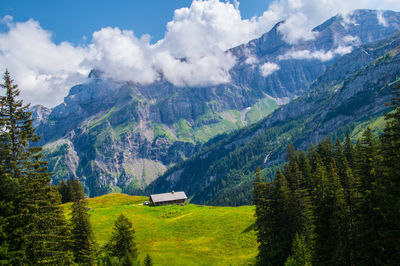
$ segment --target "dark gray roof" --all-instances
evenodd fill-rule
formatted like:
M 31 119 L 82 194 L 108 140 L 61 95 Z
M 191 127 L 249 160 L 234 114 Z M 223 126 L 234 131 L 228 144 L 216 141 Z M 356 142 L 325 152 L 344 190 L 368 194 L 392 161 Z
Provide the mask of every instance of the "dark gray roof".
M 187 198 L 185 192 L 181 191 L 177 192 L 172 192 L 159 194 L 155 194 L 150 196 L 151 199 L 153 203 L 160 202 L 170 201 L 181 200 L 186 200 Z

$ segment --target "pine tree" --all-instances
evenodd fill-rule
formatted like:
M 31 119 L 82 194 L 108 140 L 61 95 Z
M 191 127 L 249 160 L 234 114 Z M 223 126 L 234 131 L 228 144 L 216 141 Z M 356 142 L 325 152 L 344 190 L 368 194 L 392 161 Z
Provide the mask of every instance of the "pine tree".
M 345 223 L 347 236 L 345 237 L 346 243 L 345 251 L 346 265 L 354 265 L 356 250 L 355 241 L 359 219 L 360 193 L 360 181 L 348 162 L 349 158 L 354 166 L 355 163 L 354 158 L 355 151 L 348 135 L 347 134 L 346 141 L 343 146 L 338 138 L 334 148 L 335 156 L 335 161 L 337 164 L 338 174 L 340 178 L 340 182 L 343 187 L 345 197 L 345 201 L 348 208 Z
M 296 221 L 293 206 L 291 203 L 290 190 L 285 176 L 278 169 L 276 178 L 273 183 L 271 191 L 271 199 L 268 203 L 268 209 L 266 219 L 268 221 L 266 233 L 267 237 L 267 253 L 264 261 L 265 265 L 282 265 L 290 254 L 293 238 L 296 232 Z
M 319 184 L 315 191 L 315 202 L 316 206 L 315 210 L 316 222 L 315 228 L 316 236 L 314 251 L 314 256 L 313 260 L 315 265 L 345 265 L 346 259 L 344 252 L 346 247 L 346 235 L 345 217 L 347 216 L 346 207 L 343 190 L 339 180 L 334 162 L 331 162 L 329 173 L 320 161 L 320 163 L 315 174 L 319 180 Z
M 5 265 L 9 263 L 9 260 L 12 256 L 9 249 L 10 249 L 8 237 L 9 231 L 10 231 L 9 226 L 9 221 L 10 216 L 14 213 L 14 207 L 12 194 L 11 192 L 15 189 L 15 185 L 12 178 L 7 174 L 2 171 L 2 167 L 0 164 L 0 265 Z
M 63 179 L 57 186 L 58 190 L 61 195 L 61 199 L 62 203 L 72 202 L 73 195 L 74 185 L 72 180 L 68 179 L 66 183 Z
M 124 262 L 124 265 L 132 265 L 136 260 L 138 253 L 135 242 L 134 243 L 135 237 L 135 231 L 132 227 L 132 223 L 122 213 L 115 223 L 111 238 L 107 245 L 111 256 L 116 257 L 120 259 Z
M 356 152 L 354 146 L 352 142 L 349 134 L 347 134 L 346 137 L 344 144 L 344 149 L 343 151 L 350 168 L 353 169 L 355 169 L 356 159 Z
M 400 123 L 400 82 L 393 89 L 393 96 L 391 100 L 391 106 L 393 111 L 385 115 L 386 125 L 381 138 L 382 164 L 381 174 L 380 178 L 376 180 L 376 195 L 378 199 L 376 209 L 383 218 L 380 235 L 382 239 L 382 248 L 385 252 L 384 257 L 385 262 L 389 264 L 396 264 L 400 259 L 400 244 L 398 240 L 400 237 L 400 214 L 398 210 L 400 210 Z
M 71 230 L 72 249 L 74 256 L 74 262 L 92 265 L 94 260 L 95 253 L 94 240 L 92 228 L 90 220 L 90 216 L 88 213 L 89 208 L 80 182 L 77 179 L 73 181 L 73 194 L 72 215 L 71 219 L 72 231 Z
M 30 105 L 23 105 L 22 100 L 17 100 L 19 91 L 10 76 L 7 70 L 4 75 L 4 83 L 0 86 L 5 89 L 5 93 L 0 99 L 0 154 L 1 180 L 0 184 L 2 193 L 1 204 L 7 202 L 8 211 L 1 216 L 2 230 L 5 238 L 1 240 L 1 251 L 5 246 L 10 258 L 1 258 L 11 264 L 36 264 L 47 263 L 60 264 L 68 262 L 69 258 L 67 250 L 68 232 L 65 219 L 59 206 L 58 194 L 50 184 L 50 175 L 47 171 L 46 163 L 42 161 L 41 147 L 32 146 L 39 138 L 35 133 L 32 124 L 31 114 L 28 110 Z
M 312 174 L 312 168 L 309 160 L 305 152 L 303 150 L 300 154 L 299 161 L 299 167 L 304 179 L 304 186 L 311 191 L 313 183 L 314 182 Z
M 329 168 L 331 165 L 331 161 L 334 156 L 332 138 L 329 136 L 325 138 L 318 144 L 317 149 L 317 151 L 324 165 L 329 172 Z
M 379 201 L 382 201 L 377 192 L 377 182 L 381 177 L 381 169 L 382 157 L 380 153 L 379 143 L 368 127 L 363 134 L 362 142 L 357 145 L 358 156 L 357 169 L 357 173 L 360 177 L 360 192 L 362 198 L 360 208 L 360 222 L 357 235 L 358 249 L 358 253 L 357 260 L 361 263 L 371 263 L 372 265 L 387 264 L 384 253 L 381 236 L 381 231 L 384 226 L 382 223 L 383 221 L 383 217 L 379 210 Z
M 268 237 L 271 236 L 267 233 L 269 224 L 268 216 L 268 212 L 270 208 L 270 200 L 271 194 L 270 192 L 271 188 L 271 184 L 267 183 L 261 182 L 261 170 L 257 167 L 255 174 L 255 179 L 253 185 L 253 203 L 255 206 L 255 216 L 256 218 L 255 225 L 257 233 L 257 239 L 259 243 L 258 249 L 259 251 L 257 258 L 258 265 L 263 265 L 268 259 L 268 244 L 269 242 Z
M 261 204 L 262 197 L 263 193 L 262 189 L 263 185 L 262 179 L 262 175 L 261 171 L 259 167 L 257 167 L 255 172 L 255 176 L 253 184 L 253 204 L 257 206 Z
M 144 262 L 144 266 L 152 266 L 153 265 L 152 260 L 152 259 L 149 254 L 147 254 L 145 259 Z
M 312 264 L 312 254 L 309 246 L 306 242 L 305 237 L 296 233 L 295 237 L 293 241 L 292 250 L 292 254 L 286 261 L 284 265 L 287 266 L 311 266 Z
M 64 264 L 69 262 L 72 258 L 68 252 L 70 232 L 63 213 L 59 206 L 60 202 L 60 196 L 57 190 L 54 186 L 49 186 L 49 179 L 37 176 L 33 179 L 28 181 L 25 185 L 24 197 L 18 208 L 22 210 L 22 214 L 18 218 L 23 227 L 23 236 L 26 261 L 33 264 Z

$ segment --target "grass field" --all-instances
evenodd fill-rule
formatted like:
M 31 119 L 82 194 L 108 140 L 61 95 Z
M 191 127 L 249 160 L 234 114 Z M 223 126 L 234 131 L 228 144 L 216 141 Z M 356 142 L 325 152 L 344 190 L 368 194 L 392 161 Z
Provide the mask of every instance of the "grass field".
M 142 262 L 147 253 L 151 255 L 155 265 L 248 265 L 252 264 L 257 253 L 257 244 L 254 230 L 251 229 L 254 222 L 254 206 L 230 207 L 217 207 L 188 204 L 184 206 L 177 206 L 173 205 L 167 206 L 151 207 L 140 205 L 144 201 L 149 199 L 146 197 L 132 196 L 116 193 L 99 197 L 88 199 L 89 203 L 92 225 L 97 243 L 102 246 L 108 241 L 116 218 L 122 213 L 131 220 L 136 231 L 136 241 L 140 254 L 138 259 Z M 68 216 L 70 210 L 71 203 L 63 205 Z

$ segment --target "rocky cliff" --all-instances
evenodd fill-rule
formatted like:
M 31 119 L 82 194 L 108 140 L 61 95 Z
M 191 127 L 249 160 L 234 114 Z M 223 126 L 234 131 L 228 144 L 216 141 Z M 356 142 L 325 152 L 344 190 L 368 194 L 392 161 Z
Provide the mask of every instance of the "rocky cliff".
M 392 85 L 400 82 L 400 32 L 380 42 L 370 45 L 362 46 L 351 53 L 342 57 L 311 85 L 308 92 L 286 105 L 279 108 L 272 114 L 258 123 L 238 131 L 213 144 L 210 148 L 206 149 L 190 159 L 177 165 L 169 170 L 147 188 L 148 193 L 184 189 L 193 202 L 204 204 L 227 205 L 251 204 L 251 194 L 253 173 L 257 166 L 261 167 L 268 178 L 273 178 L 275 169 L 284 161 L 288 144 L 294 144 L 295 148 L 306 149 L 311 144 L 316 144 L 324 137 L 330 135 L 336 138 L 342 138 L 347 134 L 354 135 L 358 126 L 373 120 L 389 110 L 384 104 L 390 101 Z
M 400 28 L 400 14 L 392 11 L 383 12 L 384 26 L 377 18 L 377 11 L 359 10 L 346 19 L 337 15 L 314 29 L 315 36 L 314 40 L 302 41 L 292 44 L 286 42 L 280 32 L 280 22 L 269 32 L 257 39 L 228 51 L 237 58 L 237 63 L 231 70 L 232 82 L 210 87 L 176 87 L 164 80 L 149 85 L 145 85 L 129 82 L 120 82 L 104 77 L 101 72 L 95 70 L 91 72 L 87 83 L 74 86 L 61 104 L 51 110 L 38 106 L 33 108 L 37 131 L 42 137 L 40 144 L 45 146 L 45 155 L 56 183 L 61 179 L 78 177 L 83 182 L 91 196 L 103 194 L 112 191 L 143 189 L 163 173 L 169 167 L 182 161 L 201 149 L 205 143 L 216 135 L 233 131 L 258 121 L 271 113 L 279 106 L 308 91 L 311 83 L 340 59 L 342 55 L 365 43 L 377 41 L 394 33 Z M 357 50 L 361 55 L 337 71 L 341 73 L 323 77 L 333 82 L 340 76 L 353 74 L 355 70 L 369 61 L 370 57 Z M 309 105 L 300 104 L 291 111 L 294 116 L 313 110 Z M 291 116 L 280 114 L 278 110 L 272 119 L 281 116 L 283 121 Z

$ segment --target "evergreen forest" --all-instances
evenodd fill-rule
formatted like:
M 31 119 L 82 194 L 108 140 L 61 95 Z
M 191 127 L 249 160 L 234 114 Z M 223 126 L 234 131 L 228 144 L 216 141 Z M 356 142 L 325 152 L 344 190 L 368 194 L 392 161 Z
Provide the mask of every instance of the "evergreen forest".
M 265 182 L 260 169 L 256 169 L 253 193 L 256 217 L 254 227 L 259 245 L 256 261 L 257 265 L 398 265 L 400 256 L 400 153 L 400 84 L 394 87 L 390 105 L 393 111 L 385 115 L 386 127 L 380 136 L 374 135 L 368 127 L 358 142 L 354 144 L 348 135 L 344 141 L 328 137 L 306 151 L 300 151 L 289 145 L 287 155 L 287 163 L 277 170 L 275 180 Z M 100 248 L 94 239 L 86 197 L 82 186 L 78 180 L 61 181 L 57 186 L 53 185 L 39 146 L 34 145 L 39 139 L 35 132 L 29 106 L 18 100 L 19 90 L 6 70 L 3 83 L 4 95 L 0 99 L 0 264 L 5 265 L 138 265 L 138 251 L 135 241 L 135 231 L 131 221 L 122 214 L 116 220 L 111 237 L 105 246 Z M 72 202 L 71 217 L 67 220 L 60 203 Z M 152 258 L 147 254 L 143 265 L 153 265 Z
M 400 85 L 394 88 L 391 104 L 393 111 L 385 115 L 386 125 L 382 136 L 375 136 L 368 127 L 358 142 L 354 145 L 348 135 L 343 144 L 339 139 L 335 141 L 328 137 L 315 146 L 310 146 L 307 152 L 297 150 L 292 146 L 288 147 L 287 163 L 276 172 L 276 178 L 270 182 L 262 182 L 262 173 L 257 169 L 254 185 L 254 203 L 256 207 L 256 226 L 259 249 L 257 260 L 259 265 L 398 265 L 400 260 L 400 153 Z
M 0 99 L 0 265 L 137 265 L 137 252 L 135 240 L 135 232 L 131 223 L 122 213 L 115 223 L 113 233 L 111 238 L 105 247 L 99 248 L 95 242 L 85 195 L 82 186 L 78 180 L 63 182 L 56 186 L 51 183 L 51 174 L 47 171 L 46 162 L 42 160 L 41 148 L 34 145 L 38 138 L 32 125 L 33 120 L 29 111 L 29 105 L 23 105 L 22 101 L 18 100 L 19 90 L 12 80 L 7 70 L 4 75 L 4 83 L 0 86 L 6 91 Z M 63 210 L 60 206 L 61 202 L 72 202 L 71 218 L 67 221 Z M 151 265 L 151 257 L 147 256 L 145 265 Z

